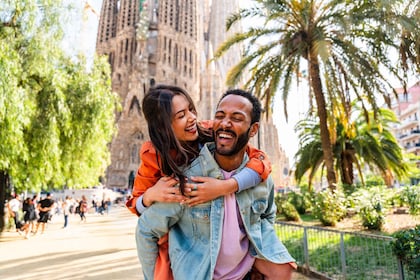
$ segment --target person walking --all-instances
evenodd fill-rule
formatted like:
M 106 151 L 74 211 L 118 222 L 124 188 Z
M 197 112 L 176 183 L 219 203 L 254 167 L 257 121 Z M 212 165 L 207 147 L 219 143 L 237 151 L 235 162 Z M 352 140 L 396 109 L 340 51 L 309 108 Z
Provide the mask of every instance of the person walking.
M 50 218 L 50 213 L 54 205 L 54 201 L 52 197 L 51 193 L 47 193 L 46 197 L 38 202 L 37 208 L 39 212 L 39 216 L 34 234 L 35 236 L 38 232 L 39 227 L 41 224 L 41 233 L 42 235 L 45 231 L 45 227 L 48 222 Z
M 34 230 L 35 224 L 37 217 L 35 205 L 32 198 L 28 197 L 24 200 L 24 202 L 22 208 L 22 209 L 24 213 L 24 221 L 27 226 L 25 230 L 25 238 L 29 238 L 30 237 L 30 233 Z
M 71 198 L 70 196 L 66 196 L 65 199 L 62 204 L 63 214 L 64 218 L 64 222 L 63 229 L 67 228 L 68 224 L 68 220 L 70 213 L 70 208 L 72 204 Z
M 13 219 L 16 232 L 20 233 L 20 228 L 22 227 L 22 223 L 20 221 L 19 217 L 19 213 L 21 206 L 20 195 L 18 194 L 14 194 L 16 195 L 11 196 L 11 199 L 8 201 L 7 205 L 9 216 Z
M 81 222 L 86 222 L 86 214 L 88 210 L 88 203 L 87 199 L 85 195 L 82 195 L 82 198 L 79 203 L 79 213 L 81 220 Z

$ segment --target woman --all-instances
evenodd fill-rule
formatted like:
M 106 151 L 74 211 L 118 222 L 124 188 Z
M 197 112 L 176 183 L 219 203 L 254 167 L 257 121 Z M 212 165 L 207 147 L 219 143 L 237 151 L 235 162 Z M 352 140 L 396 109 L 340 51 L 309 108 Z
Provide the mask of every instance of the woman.
M 79 213 L 81 220 L 81 222 L 86 222 L 86 214 L 88 211 L 88 204 L 87 199 L 85 195 L 82 195 L 82 198 L 80 202 L 79 203 Z
M 197 113 L 191 97 L 183 89 L 174 86 L 160 85 L 150 90 L 143 100 L 142 106 L 144 115 L 148 125 L 149 134 L 151 141 L 144 144 L 140 150 L 141 163 L 133 186 L 132 197 L 126 204 L 130 211 L 138 215 L 154 202 L 177 202 L 186 203 L 191 206 L 212 200 L 219 196 L 239 191 L 253 186 L 262 179 L 266 179 L 271 171 L 271 167 L 264 153 L 251 147 L 247 149 L 250 160 L 244 170 L 228 180 L 220 180 L 208 177 L 188 178 L 192 180 L 187 184 L 183 171 L 198 155 L 201 147 L 204 143 L 212 140 L 211 122 L 197 122 Z M 159 255 L 156 265 L 154 279 L 173 279 L 169 263 L 167 237 L 159 240 Z
M 33 230 L 35 222 L 36 219 L 37 221 L 37 217 L 35 205 L 33 199 L 32 199 L 29 197 L 27 197 L 24 202 L 22 208 L 22 209 L 24 213 L 24 223 L 28 225 L 26 231 L 25 237 L 28 238 L 29 238 L 29 233 Z

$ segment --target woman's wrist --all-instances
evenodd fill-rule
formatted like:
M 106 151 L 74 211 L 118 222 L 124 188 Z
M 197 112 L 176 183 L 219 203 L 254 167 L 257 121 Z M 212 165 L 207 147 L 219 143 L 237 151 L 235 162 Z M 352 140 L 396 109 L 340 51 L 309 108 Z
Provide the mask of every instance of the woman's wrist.
M 234 193 L 238 191 L 239 187 L 237 180 L 235 178 L 231 178 L 226 180 L 225 181 L 227 185 L 228 193 L 229 194 L 230 194 Z
M 143 194 L 143 198 L 142 202 L 145 207 L 148 207 L 152 205 L 154 201 L 150 198 L 149 193 L 149 189 Z

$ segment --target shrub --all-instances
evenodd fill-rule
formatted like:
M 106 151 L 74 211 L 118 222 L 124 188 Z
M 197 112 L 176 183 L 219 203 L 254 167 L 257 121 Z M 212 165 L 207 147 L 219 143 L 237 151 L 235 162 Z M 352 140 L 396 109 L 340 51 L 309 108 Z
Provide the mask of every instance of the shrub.
M 281 205 L 282 214 L 284 215 L 287 221 L 293 221 L 300 222 L 301 220 L 300 216 L 294 205 L 289 202 L 288 200 L 284 201 L 283 202 Z
M 356 192 L 352 195 L 352 198 L 356 204 L 356 211 L 359 215 L 362 221 L 362 225 L 367 228 L 371 230 L 381 230 L 385 222 L 385 211 L 387 206 L 386 202 L 389 201 L 388 197 L 391 194 L 387 194 L 383 187 L 374 187 L 367 189 L 361 189 Z
M 275 214 L 280 215 L 282 212 L 282 206 L 283 200 L 284 202 L 287 198 L 281 195 L 279 195 L 277 194 L 274 201 L 276 205 L 277 211 L 277 213 Z
M 394 236 L 395 240 L 391 244 L 393 252 L 402 262 L 411 271 L 415 273 L 415 279 L 420 276 L 420 225 L 417 225 L 415 228 L 398 232 Z
M 305 214 L 311 207 L 310 194 L 307 192 L 302 193 L 292 192 L 288 194 L 288 201 L 295 207 L 299 214 Z
M 400 198 L 403 203 L 407 204 L 409 208 L 409 213 L 412 215 L 416 215 L 420 213 L 420 186 L 406 186 L 401 190 L 400 194 Z
M 392 189 L 392 197 L 391 195 L 389 203 L 391 207 L 400 207 L 404 206 L 404 201 L 402 199 L 401 194 L 401 190 L 396 189 Z
M 287 196 L 282 196 L 278 195 L 275 197 L 275 201 L 277 208 L 277 215 L 281 214 L 285 217 L 287 221 L 297 221 L 297 222 L 301 221 L 300 216 L 298 212 L 294 206 L 289 202 Z
M 358 186 L 354 184 L 343 184 L 342 187 L 344 192 L 346 196 L 350 195 L 358 189 Z
M 365 185 L 368 187 L 376 186 L 380 186 L 385 185 L 385 183 L 382 177 L 378 175 L 368 175 L 365 180 Z
M 328 226 L 335 226 L 338 222 L 344 218 L 346 214 L 345 199 L 343 193 L 337 190 L 333 192 L 327 189 L 323 191 L 316 194 L 315 201 L 313 208 L 315 216 L 321 221 L 323 225 Z

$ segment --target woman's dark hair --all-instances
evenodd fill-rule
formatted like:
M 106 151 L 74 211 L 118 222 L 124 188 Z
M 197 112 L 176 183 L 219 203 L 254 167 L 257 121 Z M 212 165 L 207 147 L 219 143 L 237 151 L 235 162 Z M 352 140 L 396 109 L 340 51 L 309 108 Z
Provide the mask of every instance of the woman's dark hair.
M 158 161 L 162 173 L 166 175 L 173 175 L 179 179 L 181 193 L 184 193 L 185 181 L 185 177 L 182 170 L 194 159 L 198 156 L 199 152 L 198 143 L 204 143 L 212 140 L 210 131 L 198 126 L 199 136 L 197 141 L 187 143 L 179 141 L 176 137 L 172 127 L 172 101 L 174 96 L 181 95 L 186 98 L 192 108 L 191 110 L 196 113 L 196 109 L 192 99 L 186 91 L 176 86 L 162 85 L 158 85 L 151 88 L 144 98 L 142 104 L 142 108 L 144 116 L 147 122 L 150 139 L 160 157 L 160 162 Z

